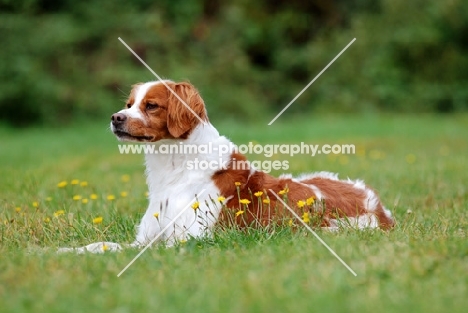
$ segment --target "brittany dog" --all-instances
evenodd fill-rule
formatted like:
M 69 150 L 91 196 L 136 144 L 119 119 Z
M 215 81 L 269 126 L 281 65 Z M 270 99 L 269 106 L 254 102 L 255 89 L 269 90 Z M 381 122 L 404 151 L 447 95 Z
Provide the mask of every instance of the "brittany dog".
M 276 178 L 251 166 L 238 166 L 247 162 L 246 158 L 235 150 L 233 144 L 225 137 L 220 135 L 216 129 L 209 121 L 204 102 L 196 88 L 188 83 L 165 80 L 134 85 L 124 109 L 111 116 L 111 130 L 119 140 L 154 145 L 155 151 L 163 145 L 212 145 L 214 153 L 157 153 L 145 154 L 147 181 L 149 192 L 149 206 L 139 225 L 135 242 L 129 246 L 143 246 L 157 239 L 169 245 L 189 238 L 207 236 L 216 224 L 236 223 L 241 227 L 248 225 L 264 226 L 284 218 L 291 219 L 291 215 L 276 195 L 287 198 L 288 205 L 300 216 L 320 216 L 315 226 L 333 229 L 345 226 L 388 229 L 394 226 L 394 221 L 389 210 L 385 209 L 375 191 L 367 186 L 360 180 L 339 180 L 337 174 L 322 172 L 301 175 L 296 178 L 286 174 Z M 78 251 L 102 252 L 103 248 L 118 251 L 122 246 L 114 243 L 95 243 L 82 248 Z M 195 161 L 220 162 L 223 166 L 216 168 L 188 168 L 187 163 Z M 220 146 L 232 148 L 227 151 Z M 304 206 L 310 208 L 305 213 Z

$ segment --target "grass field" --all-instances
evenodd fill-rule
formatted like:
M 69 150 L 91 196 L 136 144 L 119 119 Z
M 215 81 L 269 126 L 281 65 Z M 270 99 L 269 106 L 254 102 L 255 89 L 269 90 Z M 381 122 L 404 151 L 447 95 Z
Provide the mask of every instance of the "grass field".
M 262 125 L 248 126 L 233 122 L 215 123 L 219 130 L 238 144 L 254 141 L 264 144 L 305 142 L 320 144 L 352 143 L 356 145 L 357 155 L 339 156 L 295 156 L 288 159 L 291 173 L 325 170 L 339 172 L 341 177 L 361 178 L 378 190 L 386 206 L 392 210 L 399 224 L 390 232 L 349 230 L 336 233 L 317 232 L 357 273 L 357 278 L 348 271 L 307 231 L 294 232 L 286 227 L 275 231 L 253 230 L 243 233 L 233 230 L 220 231 L 211 239 L 189 241 L 173 248 L 156 247 L 148 250 L 118 279 L 117 274 L 139 252 L 134 250 L 98 255 L 56 254 L 57 248 L 83 245 L 97 241 L 132 242 L 135 226 L 147 205 L 142 155 L 119 155 L 117 142 L 107 128 L 107 123 L 75 126 L 67 129 L 32 129 L 24 130 L 0 129 L 0 312 L 240 312 L 465 312 L 468 307 L 468 174 L 468 115 L 448 116 L 391 116 L 357 116 L 281 118 L 271 126 Z

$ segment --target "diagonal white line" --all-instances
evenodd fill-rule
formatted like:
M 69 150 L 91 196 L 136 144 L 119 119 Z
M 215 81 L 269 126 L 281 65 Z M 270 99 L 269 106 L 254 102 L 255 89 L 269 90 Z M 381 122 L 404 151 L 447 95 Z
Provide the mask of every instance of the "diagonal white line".
M 352 44 L 353 44 L 356 39 L 355 37 L 354 39 L 333 59 L 311 82 L 307 85 L 307 86 L 303 88 L 295 98 L 291 100 L 289 104 L 280 111 L 275 118 L 272 119 L 268 125 L 270 125 L 290 107 L 302 94 L 308 88 L 320 77 L 322 73 L 326 71 L 331 64 L 333 64 L 344 51 Z
M 304 227 L 314 235 L 331 253 L 333 255 L 351 272 L 354 276 L 358 276 L 357 275 L 350 267 L 350 266 L 343 261 L 334 250 L 333 250 L 313 231 L 311 227 L 306 224 L 294 211 L 271 189 L 269 189 L 282 204 L 291 212 L 294 217 L 302 223 Z
M 198 197 L 206 191 L 206 189 L 203 189 L 197 196 L 188 203 L 186 207 L 182 208 L 184 209 L 176 215 L 171 221 L 171 222 L 166 225 L 150 242 L 149 244 L 148 244 L 129 262 L 125 268 L 121 270 L 121 272 L 116 276 L 119 277 L 137 260 L 154 242 L 170 227 L 171 227 L 174 222 L 187 210 L 194 201 Z
M 197 117 L 200 122 L 204 125 L 206 125 L 206 122 L 201 119 L 188 105 L 174 90 L 172 90 L 162 78 L 148 66 L 146 62 L 137 55 L 119 36 L 118 39 L 139 61 L 153 74 L 153 75 L 157 77 L 160 82 L 164 84 L 164 85 L 178 100 L 182 102 L 189 111 L 196 117 Z

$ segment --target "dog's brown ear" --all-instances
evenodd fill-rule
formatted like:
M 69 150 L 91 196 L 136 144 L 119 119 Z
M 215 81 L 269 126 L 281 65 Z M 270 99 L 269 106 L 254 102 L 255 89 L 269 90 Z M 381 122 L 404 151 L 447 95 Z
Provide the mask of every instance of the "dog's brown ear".
M 188 83 L 182 82 L 183 83 L 170 84 L 169 86 L 178 96 L 177 98 L 171 91 L 168 98 L 167 119 L 167 126 L 170 134 L 176 138 L 181 137 L 193 129 L 202 122 L 199 120 L 206 121 L 207 119 L 204 102 L 196 88 L 192 85 Z M 184 103 L 180 101 L 180 99 L 184 101 Z M 191 109 L 190 111 L 187 106 Z

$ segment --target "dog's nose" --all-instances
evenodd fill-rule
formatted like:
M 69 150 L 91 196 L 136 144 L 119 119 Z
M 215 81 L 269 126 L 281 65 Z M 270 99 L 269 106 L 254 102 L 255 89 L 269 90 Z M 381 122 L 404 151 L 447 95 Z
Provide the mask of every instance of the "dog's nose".
M 127 118 L 125 114 L 120 113 L 116 113 L 111 116 L 111 120 L 113 125 L 119 125 L 124 123 Z

